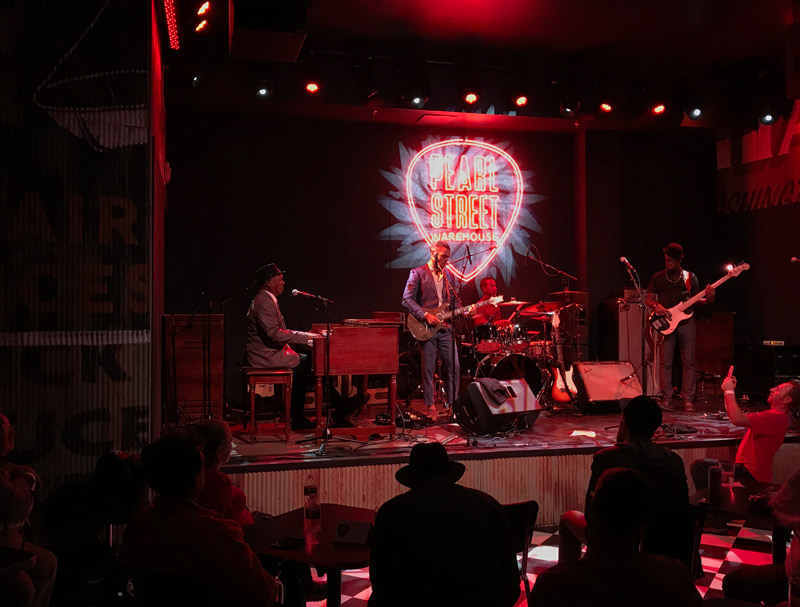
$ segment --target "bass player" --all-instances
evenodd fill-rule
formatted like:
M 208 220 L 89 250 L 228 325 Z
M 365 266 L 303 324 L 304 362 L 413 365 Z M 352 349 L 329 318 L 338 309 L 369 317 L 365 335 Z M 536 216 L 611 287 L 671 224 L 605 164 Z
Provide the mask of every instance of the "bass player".
M 674 331 L 664 336 L 659 348 L 659 374 L 660 396 L 663 408 L 672 409 L 671 401 L 673 394 L 672 372 L 676 343 L 680 349 L 682 368 L 682 395 L 684 403 L 684 411 L 695 411 L 696 377 L 696 323 L 693 315 L 680 323 Z M 681 245 L 673 242 L 663 248 L 665 268 L 652 276 L 647 289 L 647 306 L 653 309 L 654 316 L 662 316 L 668 314 L 668 309 L 701 292 L 697 276 L 681 267 L 684 251 Z M 705 296 L 696 302 L 702 306 L 714 302 L 715 289 L 709 284 L 705 289 Z
M 412 269 L 405 287 L 402 304 L 416 319 L 431 326 L 441 324 L 439 318 L 424 309 L 439 308 L 444 303 L 457 303 L 457 297 L 452 287 L 455 275 L 445 269 L 450 257 L 450 247 L 446 242 L 438 241 L 431 244 L 429 263 L 420 267 Z M 435 332 L 429 339 L 420 342 L 422 353 L 422 377 L 423 399 L 429 415 L 435 417 L 437 413 L 434 401 L 434 375 L 437 353 L 442 364 L 447 400 L 450 406 L 458 395 L 460 371 L 458 357 L 455 348 L 453 332 L 449 329 Z

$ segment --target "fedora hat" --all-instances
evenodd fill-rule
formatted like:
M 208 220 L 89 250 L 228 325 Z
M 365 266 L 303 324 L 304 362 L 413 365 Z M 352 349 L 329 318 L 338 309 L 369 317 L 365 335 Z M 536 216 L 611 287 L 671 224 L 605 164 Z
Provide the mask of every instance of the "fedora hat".
M 663 253 L 669 257 L 676 260 L 683 259 L 684 255 L 683 247 L 678 243 L 672 242 L 667 245 L 663 250 Z
M 465 471 L 465 466 L 459 462 L 450 461 L 444 446 L 438 442 L 417 444 L 411 450 L 409 464 L 399 469 L 395 475 L 398 482 L 413 489 L 424 477 L 431 475 L 444 475 L 453 483 L 459 480 Z
M 256 271 L 255 276 L 257 284 L 260 285 L 264 283 L 274 277 L 283 274 L 284 272 L 280 270 L 275 263 L 270 263 L 261 267 Z

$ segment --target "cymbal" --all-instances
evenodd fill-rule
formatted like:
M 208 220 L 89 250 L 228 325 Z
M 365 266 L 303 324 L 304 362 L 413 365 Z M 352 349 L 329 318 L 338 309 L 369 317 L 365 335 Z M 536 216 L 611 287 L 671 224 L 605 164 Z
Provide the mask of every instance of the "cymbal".
M 519 311 L 520 314 L 529 316 L 546 314 L 550 314 L 559 309 L 561 306 L 560 302 L 540 302 L 529 306 Z
M 523 305 L 527 305 L 531 303 L 531 302 L 526 301 L 514 300 L 513 299 L 509 301 L 505 301 L 498 304 L 496 305 L 502 306 Z
M 554 296 L 566 294 L 573 295 L 587 295 L 590 293 L 582 291 L 565 290 L 567 291 L 562 290 L 558 291 L 549 293 L 549 295 L 554 295 Z

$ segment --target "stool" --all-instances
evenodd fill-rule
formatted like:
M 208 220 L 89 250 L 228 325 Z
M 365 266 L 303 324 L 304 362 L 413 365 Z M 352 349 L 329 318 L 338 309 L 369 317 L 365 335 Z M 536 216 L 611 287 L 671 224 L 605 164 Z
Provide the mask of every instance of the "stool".
M 291 424 L 291 402 L 293 371 L 289 369 L 274 369 L 242 368 L 243 386 L 243 396 L 249 396 L 250 414 L 250 444 L 255 443 L 255 435 L 262 434 L 280 434 L 285 433 L 286 442 L 289 443 Z M 276 418 L 274 428 L 259 429 L 255 414 L 255 403 L 256 399 L 255 388 L 259 384 L 274 385 L 282 385 L 283 399 L 285 407 L 285 417 L 284 428 L 280 427 Z

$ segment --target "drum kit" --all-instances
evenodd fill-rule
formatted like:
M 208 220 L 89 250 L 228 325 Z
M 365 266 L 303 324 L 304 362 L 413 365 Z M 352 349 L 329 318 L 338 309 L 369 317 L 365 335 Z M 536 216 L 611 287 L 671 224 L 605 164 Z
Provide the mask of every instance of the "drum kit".
M 571 306 L 555 301 L 533 302 L 512 300 L 498 304 L 503 307 L 513 307 L 514 311 L 508 320 L 486 323 L 475 326 L 472 331 L 472 343 L 461 343 L 461 362 L 462 374 L 469 374 L 475 379 L 486 377 L 501 379 L 524 378 L 533 392 L 540 396 L 545 391 L 557 353 L 556 344 L 559 338 L 553 322 L 564 309 Z

